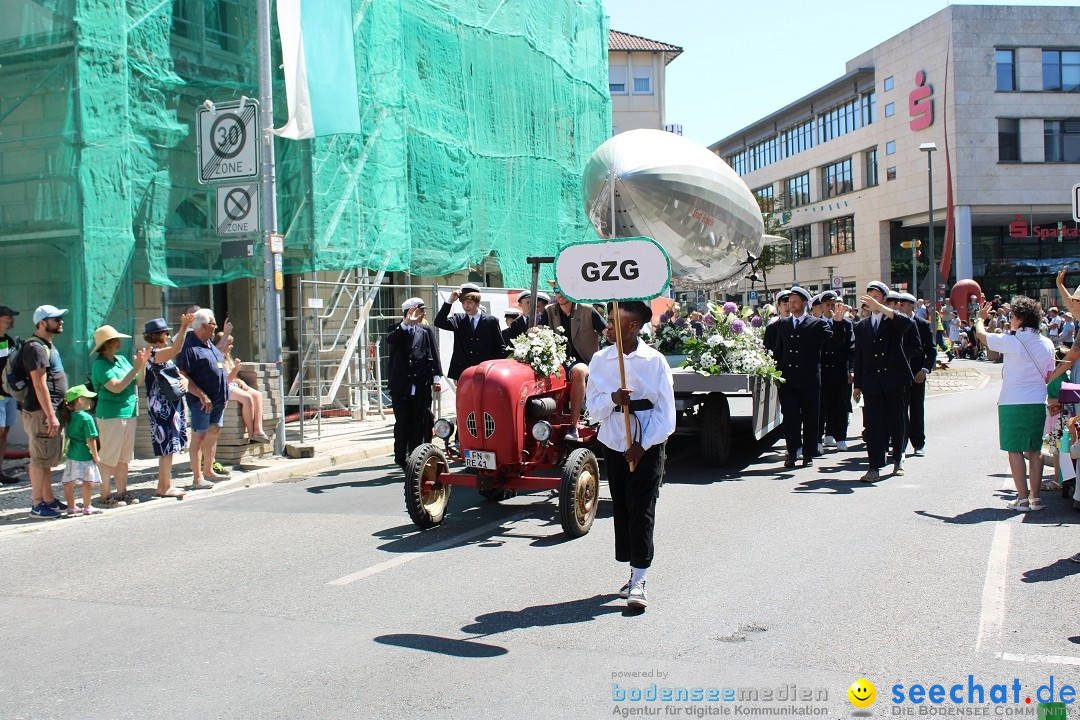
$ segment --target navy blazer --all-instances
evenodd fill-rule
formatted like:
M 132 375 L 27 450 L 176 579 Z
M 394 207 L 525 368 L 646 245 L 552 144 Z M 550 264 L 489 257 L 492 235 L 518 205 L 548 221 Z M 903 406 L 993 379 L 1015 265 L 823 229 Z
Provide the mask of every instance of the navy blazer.
M 492 315 L 480 312 L 476 330 L 474 332 L 470 317 L 464 313 L 456 313 L 450 316 L 451 303 L 445 302 L 433 322 L 436 327 L 453 332 L 454 336 L 454 346 L 448 376 L 456 382 L 464 370 L 488 360 L 507 358 L 506 345 L 503 338 L 499 320 Z
M 912 328 L 905 335 L 905 348 L 913 376 L 921 370 L 931 373 L 936 364 L 937 352 L 930 323 L 916 316 L 912 318 L 913 322 Z
M 399 322 L 391 325 L 387 337 L 389 348 L 388 390 L 392 397 L 397 397 L 410 395 L 415 384 L 418 392 L 426 386 L 429 391 L 435 377 L 443 375 L 434 329 L 426 324 L 414 325 L 411 332 Z
M 883 394 L 910 386 L 914 380 L 904 344 L 904 336 L 913 325 L 912 320 L 898 312 L 891 319 L 883 314 L 878 332 L 874 332 L 871 316 L 860 321 L 854 328 L 855 348 L 854 375 L 854 387 L 864 393 Z
M 833 331 L 824 320 L 807 314 L 801 320 L 797 331 L 794 326 L 794 317 L 789 317 L 778 322 L 776 355 L 778 368 L 782 373 L 787 387 L 812 387 L 821 385 L 821 366 L 822 350 L 827 341 L 832 337 Z
M 822 353 L 822 384 L 826 386 L 846 385 L 848 381 L 848 374 L 853 372 L 854 360 L 854 326 L 851 321 L 846 319 L 831 322 L 832 336 L 824 345 Z

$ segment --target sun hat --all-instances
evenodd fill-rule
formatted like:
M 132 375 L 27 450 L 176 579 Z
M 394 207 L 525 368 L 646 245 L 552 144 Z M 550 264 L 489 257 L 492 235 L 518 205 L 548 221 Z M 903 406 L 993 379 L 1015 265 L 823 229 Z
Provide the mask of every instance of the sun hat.
M 148 321 L 144 325 L 143 333 L 146 335 L 172 331 L 164 318 L 159 317 Z
M 130 338 L 131 336 L 126 334 L 120 333 L 111 325 L 105 325 L 94 331 L 93 342 L 93 347 L 91 354 L 99 352 L 102 346 L 110 340 L 120 338 Z

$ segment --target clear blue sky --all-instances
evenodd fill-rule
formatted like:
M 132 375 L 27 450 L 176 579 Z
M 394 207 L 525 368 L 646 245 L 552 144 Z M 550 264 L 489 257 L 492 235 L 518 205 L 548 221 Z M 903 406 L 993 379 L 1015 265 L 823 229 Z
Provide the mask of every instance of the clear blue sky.
M 946 0 L 827 0 L 815 4 L 799 0 L 774 0 L 760 4 L 733 0 L 604 0 L 611 28 L 682 47 L 685 51 L 667 67 L 667 122 L 683 124 L 684 135 L 704 145 L 711 144 L 845 74 L 845 62 L 946 7 Z M 951 3 L 998 5 L 1073 5 L 1069 2 L 1014 0 L 1010 3 L 985 0 L 979 3 Z

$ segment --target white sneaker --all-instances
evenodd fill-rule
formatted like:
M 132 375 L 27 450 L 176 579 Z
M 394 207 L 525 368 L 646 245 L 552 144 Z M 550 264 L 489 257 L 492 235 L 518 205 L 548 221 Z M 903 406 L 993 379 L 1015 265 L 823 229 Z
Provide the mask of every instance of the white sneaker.
M 627 607 L 636 608 L 645 608 L 648 604 L 645 588 L 646 580 L 641 580 L 629 589 L 627 599 Z
M 831 448 L 836 447 L 837 444 L 833 436 L 828 436 L 828 435 L 823 438 L 823 443 L 824 447 Z
M 844 451 L 848 450 L 848 446 L 845 440 L 839 440 L 836 445 L 837 450 Z
M 796 459 L 801 459 L 803 454 L 802 449 L 801 447 L 796 450 Z
M 824 447 L 822 443 L 818 443 L 817 446 L 817 452 L 819 455 L 824 453 Z

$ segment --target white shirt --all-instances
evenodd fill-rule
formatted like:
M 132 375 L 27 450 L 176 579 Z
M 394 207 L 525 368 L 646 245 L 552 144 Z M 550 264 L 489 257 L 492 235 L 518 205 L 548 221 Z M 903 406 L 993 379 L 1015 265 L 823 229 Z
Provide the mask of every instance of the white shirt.
M 639 340 L 636 350 L 624 356 L 626 387 L 630 389 L 632 400 L 646 399 L 653 403 L 653 409 L 634 411 L 631 415 L 631 434 L 636 438 L 640 435 L 640 444 L 645 449 L 664 442 L 676 428 L 676 417 L 671 370 L 664 355 Z M 612 450 L 621 452 L 630 448 L 622 414 L 613 412 L 616 406 L 610 395 L 621 387 L 617 349 L 613 344 L 596 352 L 589 364 L 589 377 L 586 389 L 586 407 L 591 419 L 601 422 L 598 437 L 599 441 Z
M 999 405 L 1042 404 L 1047 400 L 1046 376 L 1055 369 L 1054 349 L 1052 342 L 1035 331 L 1024 327 L 1016 335 L 998 334 L 986 334 L 986 348 L 1004 354 Z

